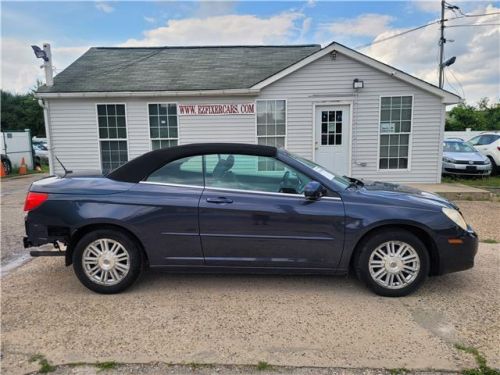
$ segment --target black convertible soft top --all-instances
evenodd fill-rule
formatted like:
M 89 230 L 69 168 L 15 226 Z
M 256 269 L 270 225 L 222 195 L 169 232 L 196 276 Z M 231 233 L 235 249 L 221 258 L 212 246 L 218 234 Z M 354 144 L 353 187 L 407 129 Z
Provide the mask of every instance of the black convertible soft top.
M 132 160 L 110 172 L 107 177 L 113 180 L 134 183 L 141 181 L 155 171 L 167 163 L 181 158 L 205 154 L 240 154 L 272 157 L 276 156 L 277 150 L 275 147 L 251 144 L 227 143 L 199 143 L 197 144 L 191 144 L 155 150 L 144 154 Z

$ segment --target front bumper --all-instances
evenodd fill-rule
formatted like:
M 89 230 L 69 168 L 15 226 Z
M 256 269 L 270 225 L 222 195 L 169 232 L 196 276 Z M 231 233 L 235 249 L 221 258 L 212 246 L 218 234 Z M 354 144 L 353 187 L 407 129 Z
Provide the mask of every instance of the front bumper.
M 467 232 L 460 229 L 458 235 L 451 235 L 441 236 L 437 242 L 439 254 L 439 274 L 444 274 L 461 271 L 472 268 L 474 265 L 474 259 L 478 249 L 478 236 L 469 225 Z M 463 240 L 461 244 L 450 244 L 449 241 L 450 238 Z
M 442 174 L 467 175 L 476 175 L 483 176 L 490 175 L 492 168 L 491 164 L 474 165 L 466 164 L 459 164 L 451 163 L 443 161 L 442 168 Z

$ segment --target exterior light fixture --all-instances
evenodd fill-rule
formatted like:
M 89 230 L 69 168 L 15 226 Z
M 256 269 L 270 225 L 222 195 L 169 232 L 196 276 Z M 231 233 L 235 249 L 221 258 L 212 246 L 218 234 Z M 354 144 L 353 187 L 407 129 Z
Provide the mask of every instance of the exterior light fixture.
M 357 78 L 356 77 L 353 81 L 353 88 L 356 89 L 360 89 L 364 88 L 364 81 L 360 80 Z
M 46 62 L 50 61 L 49 60 L 49 57 L 48 57 L 46 52 L 39 47 L 35 45 L 33 45 L 31 46 L 37 58 L 41 58 Z
M 456 59 L 456 56 L 454 56 L 444 62 L 443 65 L 443 67 L 448 67 L 455 63 Z

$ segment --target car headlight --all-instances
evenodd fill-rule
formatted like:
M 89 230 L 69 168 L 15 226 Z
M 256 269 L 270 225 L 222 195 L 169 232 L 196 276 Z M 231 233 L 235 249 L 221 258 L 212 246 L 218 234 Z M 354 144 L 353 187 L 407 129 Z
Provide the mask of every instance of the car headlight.
M 442 208 L 443 213 L 451 220 L 460 227 L 465 230 L 467 230 L 467 225 L 463 217 L 460 213 L 460 212 L 454 209 L 450 208 Z
M 454 163 L 457 162 L 453 159 L 445 157 L 443 157 L 443 160 L 446 162 L 450 163 Z

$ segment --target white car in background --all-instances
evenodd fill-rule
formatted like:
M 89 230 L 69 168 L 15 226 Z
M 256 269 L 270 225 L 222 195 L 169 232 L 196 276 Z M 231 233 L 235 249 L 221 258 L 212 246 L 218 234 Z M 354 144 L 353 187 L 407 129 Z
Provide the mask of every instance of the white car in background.
M 492 165 L 492 173 L 500 173 L 500 133 L 486 132 L 481 134 L 470 139 L 468 142 L 470 144 L 483 155 L 489 158 Z

